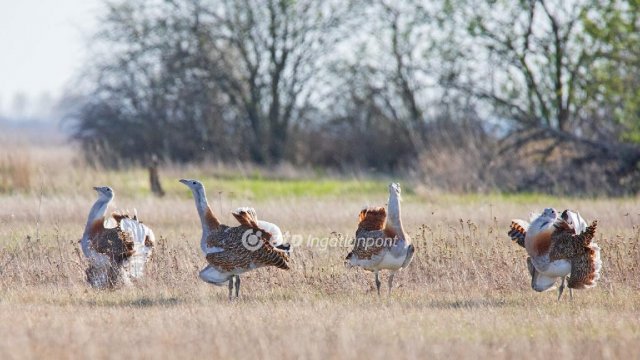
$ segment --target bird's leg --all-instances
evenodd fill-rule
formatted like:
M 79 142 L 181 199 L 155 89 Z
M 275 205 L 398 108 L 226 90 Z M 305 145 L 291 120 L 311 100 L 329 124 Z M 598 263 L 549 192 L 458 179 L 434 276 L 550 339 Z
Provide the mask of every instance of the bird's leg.
M 570 288 L 569 287 L 570 300 L 573 300 L 572 293 L 572 289 Z
M 532 278 L 531 283 L 531 287 L 534 288 L 535 288 L 536 275 L 536 270 L 532 262 L 530 257 L 527 257 L 527 267 L 530 274 Z
M 239 275 L 235 275 L 235 282 L 236 298 L 240 297 L 239 296 L 240 283 L 240 279 Z
M 375 273 L 375 282 L 378 294 L 380 297 L 380 291 L 381 283 L 379 279 L 379 274 L 377 270 L 373 273 Z
M 229 291 L 229 299 L 231 302 L 232 298 L 233 287 L 234 279 L 234 275 L 232 275 L 229 279 L 228 289 Z
M 529 272 L 531 276 L 533 276 L 535 272 L 535 267 L 534 267 L 530 257 L 527 257 L 527 267 Z
M 559 289 L 558 297 L 558 301 L 560 301 L 563 291 L 565 287 L 565 276 L 561 277 L 561 283 Z
M 392 285 L 394 279 L 395 273 L 396 272 L 392 272 L 389 277 L 388 280 L 388 294 L 391 295 Z

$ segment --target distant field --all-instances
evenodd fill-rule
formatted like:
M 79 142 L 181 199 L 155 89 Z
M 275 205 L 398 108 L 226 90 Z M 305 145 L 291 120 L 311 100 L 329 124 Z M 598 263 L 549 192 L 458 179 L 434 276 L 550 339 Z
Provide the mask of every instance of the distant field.
M 376 296 L 372 273 L 343 267 L 343 258 L 349 250 L 345 240 L 353 236 L 360 207 L 385 204 L 387 179 L 316 177 L 312 174 L 283 174 L 214 166 L 160 169 L 167 196 L 161 199 L 150 196 L 145 169 L 115 172 L 90 169 L 80 164 L 71 148 L 28 151 L 29 186 L 0 194 L 0 358 L 151 358 L 371 358 L 637 358 L 640 350 L 640 199 L 613 199 L 558 198 L 535 195 L 456 195 L 442 193 L 405 180 L 404 222 L 418 249 L 411 267 L 397 275 L 392 295 Z M 200 229 L 193 201 L 187 189 L 176 181 L 181 177 L 203 178 L 213 207 L 225 223 L 234 223 L 229 211 L 244 204 L 256 207 L 259 217 L 278 223 L 290 238 L 301 239 L 291 271 L 261 269 L 244 276 L 240 299 L 228 302 L 226 289 L 203 284 L 196 275 L 205 262 L 198 248 Z M 555 301 L 556 292 L 536 293 L 530 289 L 524 251 L 510 242 L 506 234 L 511 217 L 523 217 L 546 206 L 579 209 L 584 217 L 601 221 L 597 241 L 603 250 L 603 276 L 597 288 L 574 292 L 574 300 Z M 88 288 L 83 281 L 84 263 L 78 245 L 88 210 L 94 199 L 93 185 L 111 185 L 117 193 L 114 208 L 134 208 L 160 239 L 147 279 L 136 287 L 100 292 Z

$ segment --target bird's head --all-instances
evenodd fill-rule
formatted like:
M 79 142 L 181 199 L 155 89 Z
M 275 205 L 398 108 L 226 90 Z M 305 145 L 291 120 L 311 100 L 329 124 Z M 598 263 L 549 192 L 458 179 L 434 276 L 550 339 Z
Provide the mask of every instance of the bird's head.
M 391 196 L 394 196 L 401 200 L 401 188 L 399 183 L 391 183 L 389 186 L 389 192 Z
M 545 208 L 541 214 L 536 217 L 532 222 L 531 227 L 541 229 L 548 228 L 555 224 L 556 220 L 558 219 L 558 215 L 556 210 L 552 208 Z
M 560 218 L 565 222 L 572 228 L 573 228 L 576 233 L 580 233 L 586 230 L 587 224 L 585 220 L 581 216 L 578 212 L 575 212 L 567 209 L 561 213 Z
M 546 208 L 541 214 L 532 216 L 534 217 L 527 231 L 527 235 L 528 237 L 538 233 L 541 231 L 553 231 L 555 225 L 558 220 L 558 215 L 555 209 L 551 208 Z
M 204 188 L 203 184 L 199 181 L 194 179 L 181 179 L 180 182 L 188 187 L 192 190 L 192 192 L 196 193 L 204 189 Z
M 547 219 L 555 220 L 557 217 L 557 212 L 555 209 L 551 208 L 545 208 L 540 217 L 549 218 Z
M 96 192 L 97 192 L 100 199 L 111 200 L 112 200 L 114 196 L 114 192 L 110 187 L 106 186 L 97 186 L 93 188 Z

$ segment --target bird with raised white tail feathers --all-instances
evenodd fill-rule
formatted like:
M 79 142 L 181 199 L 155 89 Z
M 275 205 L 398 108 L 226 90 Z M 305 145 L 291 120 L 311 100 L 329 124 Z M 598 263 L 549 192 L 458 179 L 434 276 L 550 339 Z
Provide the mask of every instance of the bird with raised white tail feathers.
M 113 213 L 111 218 L 104 216 L 108 206 L 114 197 L 114 191 L 109 187 L 93 187 L 98 194 L 98 198 L 90 210 L 84 233 L 81 240 L 81 248 L 89 263 L 89 267 L 86 271 L 87 280 L 92 287 L 99 288 L 111 288 L 120 283 L 127 285 L 131 284 L 131 279 L 139 279 L 143 277 L 145 265 L 150 260 L 155 242 L 155 237 L 152 230 L 137 219 L 137 213 L 132 217 L 127 214 Z M 110 222 L 114 226 L 109 226 Z
M 220 286 L 228 281 L 229 299 L 232 298 L 234 286 L 236 297 L 239 297 L 240 275 L 244 273 L 261 267 L 272 266 L 285 270 L 289 270 L 290 252 L 290 244 L 284 244 L 281 230 L 276 224 L 258 220 L 254 209 L 247 207 L 238 208 L 232 214 L 240 224 L 240 226 L 231 227 L 220 223 L 209 205 L 203 184 L 197 180 L 187 179 L 181 179 L 180 182 L 187 186 L 192 191 L 202 226 L 202 234 L 200 245 L 208 264 L 199 274 L 200 278 L 205 282 Z
M 601 269 L 600 250 L 597 244 L 592 241 L 597 227 L 597 221 L 593 221 L 591 225 L 587 226 L 587 222 L 576 212 L 566 210 L 559 216 L 553 208 L 546 208 L 541 215 L 534 216 L 531 224 L 519 219 L 512 221 L 508 234 L 514 242 L 526 249 L 529 256 L 527 263 L 532 280 L 532 288 L 537 291 L 545 291 L 551 289 L 559 277 L 561 281 L 558 294 L 558 301 L 561 297 L 568 277 L 568 286 L 572 298 L 572 289 L 582 289 L 594 287 L 599 278 Z
M 412 259 L 415 249 L 410 238 L 403 229 L 401 218 L 401 189 L 399 184 L 393 182 L 389 187 L 388 216 L 384 207 L 369 207 L 362 210 L 359 215 L 359 222 L 353 249 L 346 257 L 345 261 L 348 266 L 358 266 L 368 271 L 374 272 L 377 291 L 379 296 L 381 283 L 379 277 L 379 270 L 390 270 L 388 281 L 389 294 L 391 293 L 392 285 L 396 272 L 408 266 Z

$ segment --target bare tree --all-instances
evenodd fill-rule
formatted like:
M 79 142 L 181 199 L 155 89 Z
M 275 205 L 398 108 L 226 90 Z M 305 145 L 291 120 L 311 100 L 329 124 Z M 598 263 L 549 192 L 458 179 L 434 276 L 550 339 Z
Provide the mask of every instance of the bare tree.
M 415 168 L 416 160 L 433 150 L 436 142 L 441 145 L 443 141 L 433 141 L 435 137 L 452 139 L 445 132 L 457 127 L 461 128 L 476 120 L 471 99 L 461 100 L 453 90 L 442 86 L 437 82 L 448 65 L 442 61 L 446 47 L 442 45 L 448 43 L 448 20 L 443 18 L 447 2 L 402 1 L 375 0 L 360 8 L 363 21 L 360 25 L 361 36 L 355 36 L 352 42 L 356 51 L 338 60 L 333 67 L 335 79 L 333 103 L 342 105 L 332 118 L 336 122 L 352 122 L 349 133 L 365 127 L 362 134 L 353 137 L 368 137 L 371 141 L 381 145 L 378 149 L 353 149 L 359 158 L 371 153 L 372 159 L 365 162 L 370 166 L 374 166 L 375 160 L 384 168 L 411 166 Z M 394 135 L 393 142 L 389 143 L 381 138 Z M 452 140 L 459 144 L 461 140 Z
M 83 77 L 88 87 L 80 107 L 74 112 L 75 138 L 81 141 L 88 156 L 109 166 L 131 161 L 147 163 L 154 152 L 163 160 L 182 162 L 209 159 L 275 164 L 284 160 L 298 164 L 305 162 L 347 169 L 353 166 L 384 171 L 421 168 L 426 173 L 451 164 L 450 158 L 457 157 L 455 170 L 439 172 L 442 184 L 457 170 L 475 172 L 467 177 L 511 189 L 540 189 L 557 180 L 573 184 L 600 174 L 613 189 L 634 180 L 640 190 L 638 133 L 636 93 L 616 88 L 618 80 L 636 84 L 637 56 L 627 49 L 638 43 L 632 30 L 637 28 L 631 0 L 611 0 L 595 2 L 589 0 L 409 1 L 221 0 L 134 0 L 106 2 L 106 15 L 101 19 L 102 29 L 93 40 L 98 48 Z M 616 76 L 607 79 L 606 72 L 613 68 Z M 465 181 L 456 188 L 473 189 Z M 565 178 L 547 176 L 554 172 Z
M 202 9 L 202 22 L 207 24 L 200 35 L 202 49 L 210 58 L 209 74 L 214 84 L 225 93 L 250 135 L 246 140 L 253 160 L 259 163 L 277 162 L 283 159 L 288 145 L 292 124 L 305 116 L 313 90 L 314 78 L 323 64 L 323 60 L 343 34 L 338 31 L 349 10 L 348 2 L 322 2 L 311 0 L 288 1 L 284 0 L 253 1 L 249 0 L 237 1 L 224 0 L 213 2 Z
M 244 149 L 234 138 L 240 131 L 233 114 L 224 111 L 227 104 L 220 89 L 212 85 L 206 70 L 209 66 L 208 56 L 202 53 L 198 36 L 201 31 L 199 0 L 175 2 L 133 0 L 135 1 L 107 3 L 101 29 L 94 37 L 94 57 L 82 77 L 86 90 L 82 106 L 70 115 L 75 125 L 74 137 L 82 142 L 88 157 L 108 165 L 117 165 L 128 161 L 148 162 L 152 154 L 157 153 L 162 160 L 195 161 L 207 158 L 228 158 L 243 159 Z
M 438 72 L 436 48 L 441 32 L 437 31 L 438 25 L 433 14 L 440 10 L 441 4 L 436 3 L 426 4 L 421 1 L 411 1 L 397 2 L 382 0 L 375 0 L 360 8 L 359 16 L 363 19 L 360 28 L 361 36 L 356 36 L 352 42 L 357 52 L 349 54 L 335 63 L 333 69 L 340 90 L 334 93 L 339 97 L 345 96 L 352 99 L 354 104 L 361 104 L 363 113 L 377 113 L 376 117 L 390 123 L 386 126 L 394 127 L 399 139 L 406 143 L 410 152 L 403 155 L 415 159 L 425 148 L 427 140 L 428 124 L 438 116 L 442 91 L 437 85 Z M 356 113 L 360 110 L 352 109 Z M 371 112 L 374 107 L 377 111 Z
M 135 1 L 108 3 L 102 30 L 95 38 L 102 50 L 91 65 L 91 78 L 95 83 L 84 107 L 76 115 L 77 125 L 75 137 L 103 161 L 112 156 L 105 149 L 110 148 L 123 158 L 146 159 L 155 152 L 166 158 L 182 161 L 202 159 L 207 152 L 225 160 L 250 160 L 260 163 L 277 163 L 286 157 L 292 126 L 303 119 L 311 104 L 311 97 L 317 89 L 315 79 L 327 55 L 344 34 L 340 33 L 340 26 L 349 13 L 350 3 L 337 1 L 321 2 L 310 0 L 291 1 L 287 0 Z M 124 129 L 129 133 L 127 137 L 117 137 Z
M 466 30 L 455 43 L 459 48 L 454 53 L 459 66 L 445 77 L 445 83 L 479 99 L 492 107 L 494 117 L 507 122 L 510 135 L 502 152 L 510 154 L 515 150 L 533 142 L 545 145 L 536 147 L 535 156 L 546 162 L 557 147 L 571 146 L 570 156 L 564 156 L 577 169 L 588 163 L 615 161 L 618 165 L 605 170 L 611 180 L 629 175 L 640 161 L 640 149 L 617 141 L 619 128 L 612 119 L 601 117 L 601 103 L 593 90 L 599 87 L 592 71 L 601 59 L 607 44 L 591 36 L 585 31 L 583 18 L 594 7 L 590 1 L 521 0 L 512 2 L 489 1 L 473 2 L 459 1 L 453 12 L 459 28 Z

